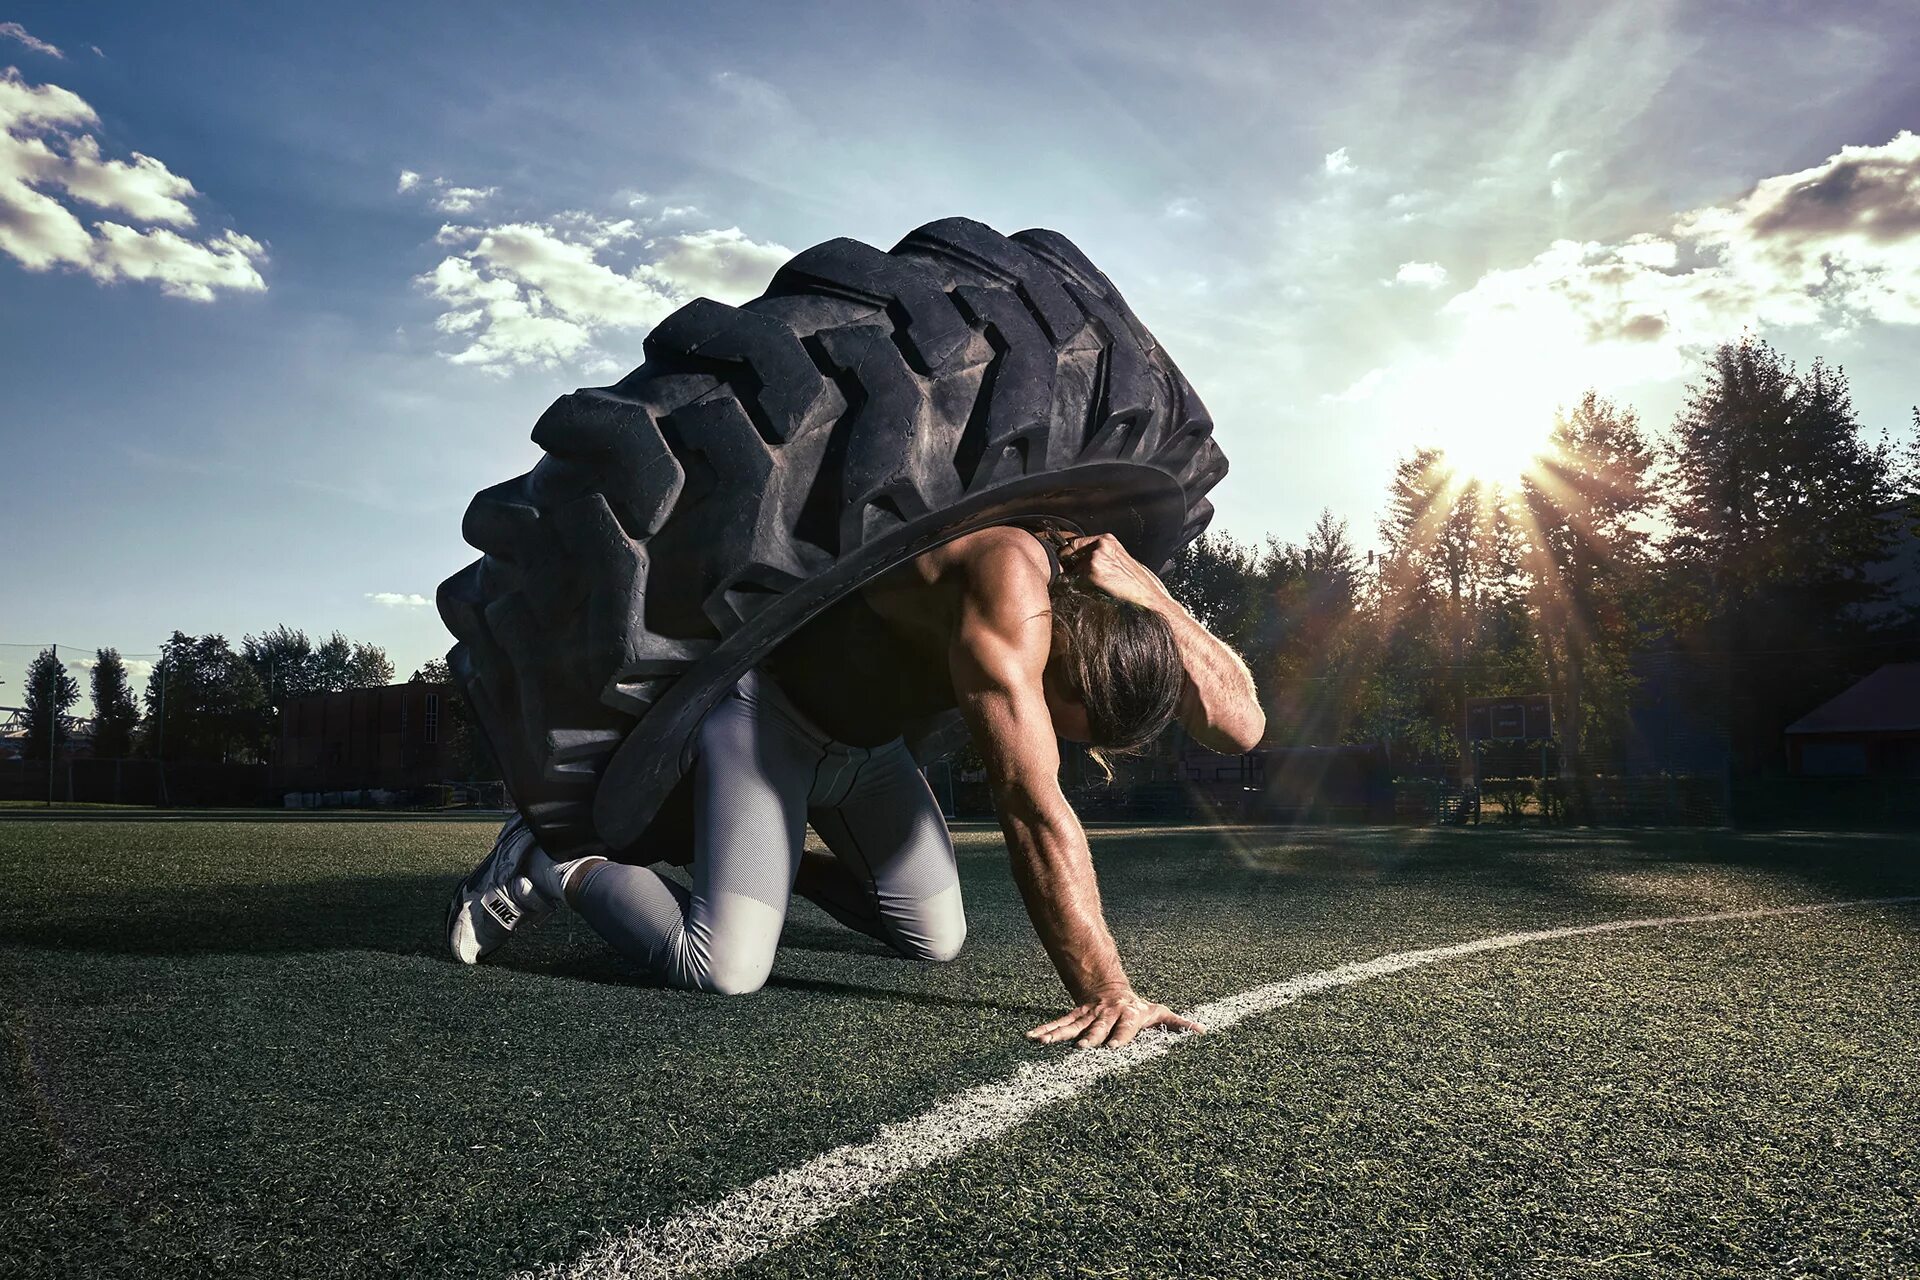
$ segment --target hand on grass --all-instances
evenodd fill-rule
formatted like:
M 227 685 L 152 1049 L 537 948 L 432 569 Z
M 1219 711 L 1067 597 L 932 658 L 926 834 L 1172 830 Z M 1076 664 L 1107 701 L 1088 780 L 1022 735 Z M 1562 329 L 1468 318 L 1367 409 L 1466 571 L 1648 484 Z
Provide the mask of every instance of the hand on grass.
M 1114 597 L 1152 609 L 1157 608 L 1171 597 L 1158 577 L 1132 557 L 1118 538 L 1110 534 L 1101 534 L 1072 539 L 1061 551 L 1063 566 L 1076 575 L 1083 576 L 1096 588 Z
M 1026 1036 L 1046 1045 L 1074 1039 L 1083 1047 L 1120 1046 L 1130 1043 L 1141 1030 L 1162 1025 L 1176 1030 L 1204 1033 L 1203 1025 L 1175 1013 L 1163 1005 L 1147 1001 L 1130 990 L 1082 1003 L 1068 1014 L 1030 1030 Z

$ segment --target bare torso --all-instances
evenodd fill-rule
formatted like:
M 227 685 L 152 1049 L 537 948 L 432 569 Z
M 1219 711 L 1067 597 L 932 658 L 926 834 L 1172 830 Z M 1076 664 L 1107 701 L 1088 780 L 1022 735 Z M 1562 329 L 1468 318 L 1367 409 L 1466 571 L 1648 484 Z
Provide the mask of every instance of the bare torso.
M 795 703 L 829 735 L 854 745 L 875 746 L 913 728 L 914 724 L 957 706 L 950 667 L 954 645 L 959 640 L 962 603 L 970 589 L 985 588 L 1014 608 L 1033 614 L 1045 614 L 1052 562 L 1036 535 L 1012 526 L 996 526 L 964 535 L 896 567 L 818 615 L 771 655 L 764 666 Z

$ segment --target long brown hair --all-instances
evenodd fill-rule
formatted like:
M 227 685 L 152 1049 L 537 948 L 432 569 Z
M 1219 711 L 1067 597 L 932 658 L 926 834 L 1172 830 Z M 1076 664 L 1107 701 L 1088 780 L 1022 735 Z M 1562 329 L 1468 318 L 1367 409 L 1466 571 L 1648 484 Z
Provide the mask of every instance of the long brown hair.
M 1059 669 L 1071 692 L 1087 709 L 1093 756 L 1110 778 L 1109 758 L 1140 754 L 1174 720 L 1184 682 L 1184 672 L 1172 626 L 1156 612 L 1105 593 L 1071 573 L 1056 575 L 1049 590 Z M 1076 534 L 1051 524 L 1030 530 L 1059 553 Z

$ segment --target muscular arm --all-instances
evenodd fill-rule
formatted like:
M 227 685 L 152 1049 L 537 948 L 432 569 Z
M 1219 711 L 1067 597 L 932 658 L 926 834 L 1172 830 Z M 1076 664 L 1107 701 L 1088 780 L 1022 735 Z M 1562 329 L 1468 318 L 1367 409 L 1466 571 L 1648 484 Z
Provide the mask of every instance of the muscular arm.
M 1039 632 L 1037 645 L 1031 636 L 971 635 L 956 643 L 952 670 L 960 703 L 982 753 L 1016 881 L 1033 925 L 1072 998 L 1078 1003 L 1131 989 L 1104 917 L 1086 836 L 1058 784 L 1059 757 L 1053 726 L 1040 687 L 1050 629 L 1044 612 L 1026 629 Z
M 1016 556 L 983 557 L 970 575 L 949 660 L 960 705 L 983 755 L 1016 880 L 1031 921 L 1076 1006 L 1075 1011 L 1028 1034 L 1047 1042 L 1076 1037 L 1084 1044 L 1125 1043 L 1146 1026 L 1199 1027 L 1135 995 L 1104 917 L 1087 838 L 1060 788 L 1057 740 L 1041 683 L 1053 633 L 1046 603 L 1045 570 Z
M 1099 589 L 1159 613 L 1171 625 L 1184 669 L 1183 689 L 1177 713 L 1181 724 L 1195 740 L 1212 750 L 1234 755 L 1255 749 L 1265 731 L 1265 718 L 1252 675 L 1238 654 L 1199 623 L 1166 589 L 1157 576 L 1133 559 L 1112 535 L 1098 535 L 1077 540 L 1067 548 L 1067 563 Z

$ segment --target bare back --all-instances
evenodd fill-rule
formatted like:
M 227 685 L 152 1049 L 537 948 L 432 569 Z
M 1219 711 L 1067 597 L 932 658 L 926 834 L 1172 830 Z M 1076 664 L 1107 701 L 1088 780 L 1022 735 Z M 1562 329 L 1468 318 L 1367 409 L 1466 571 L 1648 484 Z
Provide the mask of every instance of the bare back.
M 953 646 L 962 642 L 963 602 L 988 600 L 991 613 L 1012 625 L 1048 613 L 1048 584 L 1055 570 L 1048 549 L 1035 535 L 1013 526 L 997 526 L 970 533 L 933 549 L 883 575 L 816 616 L 770 655 L 763 667 L 804 713 L 833 738 L 858 746 L 874 746 L 900 735 L 916 722 L 958 706 L 949 664 Z

